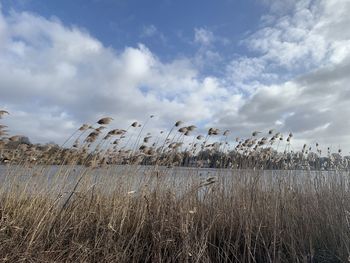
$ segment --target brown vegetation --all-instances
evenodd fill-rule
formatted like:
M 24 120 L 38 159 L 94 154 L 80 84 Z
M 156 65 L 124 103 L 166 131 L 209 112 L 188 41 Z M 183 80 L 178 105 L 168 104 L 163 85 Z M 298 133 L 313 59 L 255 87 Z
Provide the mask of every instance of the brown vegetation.
M 120 145 L 121 141 L 129 142 L 127 136 L 129 129 L 136 129 L 138 125 L 131 125 L 126 130 L 118 129 L 104 131 L 103 125 L 96 128 L 86 125 L 69 138 L 78 146 L 70 148 L 42 146 L 18 144 L 9 150 L 4 150 L 10 139 L 2 137 L 2 155 L 7 161 L 1 173 L 0 202 L 0 259 L 5 262 L 347 262 L 350 254 L 350 210 L 349 173 L 344 170 L 344 157 L 332 159 L 334 171 L 266 171 L 266 161 L 280 157 L 288 165 L 301 160 L 293 158 L 297 153 L 272 151 L 270 142 L 281 140 L 281 135 L 270 133 L 272 138 L 257 138 L 258 133 L 245 140 L 238 140 L 233 157 L 228 161 L 229 152 L 224 140 L 221 145 L 210 140 L 210 136 L 218 136 L 219 130 L 212 128 L 207 135 L 199 138 L 200 144 L 184 148 L 181 142 L 186 132 L 192 132 L 196 128 L 189 126 L 183 127 L 177 122 L 164 141 L 153 146 L 149 140 L 142 140 L 143 134 L 138 134 L 136 140 L 123 149 Z M 207 170 L 194 169 L 186 170 L 185 177 L 171 178 L 173 169 L 160 166 L 179 164 L 185 155 L 196 156 L 195 163 L 206 162 L 206 157 L 219 156 L 215 161 L 218 167 L 250 167 L 255 169 L 232 169 L 218 170 L 213 176 L 200 174 Z M 49 171 L 49 167 L 36 164 L 59 164 L 52 175 Z M 299 158 L 310 156 L 305 146 Z M 138 164 L 153 164 L 145 167 L 140 173 Z M 105 165 L 109 163 L 129 164 L 121 166 Z M 86 166 L 76 166 L 79 162 Z M 186 128 L 181 131 L 173 131 L 181 128 Z M 291 142 L 292 134 L 287 137 Z

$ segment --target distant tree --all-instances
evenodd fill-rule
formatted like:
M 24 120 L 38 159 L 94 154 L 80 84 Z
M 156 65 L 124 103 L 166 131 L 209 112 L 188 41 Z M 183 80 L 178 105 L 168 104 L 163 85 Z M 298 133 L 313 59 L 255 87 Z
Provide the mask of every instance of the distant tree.
M 30 145 L 33 143 L 31 143 L 29 138 L 25 136 L 22 136 L 19 140 L 20 145 L 21 144 L 25 144 Z

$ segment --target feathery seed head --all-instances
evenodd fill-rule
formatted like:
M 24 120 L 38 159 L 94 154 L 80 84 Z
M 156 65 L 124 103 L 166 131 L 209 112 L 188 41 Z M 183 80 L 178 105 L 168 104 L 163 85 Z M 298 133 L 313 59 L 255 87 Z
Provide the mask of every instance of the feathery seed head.
M 184 133 L 188 131 L 188 128 L 187 127 L 183 127 L 177 130 L 179 131 L 177 132 Z
M 178 121 L 175 123 L 175 127 L 176 127 L 180 126 L 183 122 L 182 121 Z
M 2 116 L 4 116 L 6 113 L 8 116 L 9 112 L 5 110 L 0 110 L 0 118 L 1 120 Z
M 77 130 L 82 131 L 84 131 L 88 129 L 89 127 L 89 125 L 88 124 L 84 124 Z
M 101 125 L 107 125 L 114 119 L 110 117 L 103 117 L 105 118 L 101 118 L 100 121 L 99 119 L 97 123 Z
M 252 134 L 253 137 L 257 136 L 257 135 L 262 132 L 259 131 L 254 131 Z
M 191 125 L 187 127 L 188 131 L 192 131 L 197 128 L 195 125 Z

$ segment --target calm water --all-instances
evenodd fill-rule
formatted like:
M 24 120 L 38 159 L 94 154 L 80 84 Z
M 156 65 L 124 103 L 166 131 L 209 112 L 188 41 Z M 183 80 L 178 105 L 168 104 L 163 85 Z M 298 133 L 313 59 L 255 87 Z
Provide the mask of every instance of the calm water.
M 88 189 L 98 189 L 106 193 L 117 191 L 138 191 L 142 188 L 154 189 L 156 187 L 160 187 L 163 189 L 175 190 L 179 194 L 188 191 L 192 187 L 200 185 L 211 177 L 215 178 L 216 183 L 210 186 L 219 187 L 221 191 L 230 191 L 233 184 L 250 184 L 254 183 L 258 185 L 260 189 L 272 190 L 281 185 L 293 188 L 300 188 L 314 186 L 330 187 L 335 184 L 342 184 L 344 188 L 349 189 L 349 172 L 321 171 L 304 171 L 290 170 L 292 171 L 250 170 L 214 169 L 202 168 L 190 168 L 178 167 L 172 168 L 148 166 L 110 166 L 106 168 L 90 169 L 80 166 L 35 166 L 31 168 L 25 168 L 18 166 L 0 166 L 0 191 L 11 191 L 43 193 L 70 193 L 74 187 Z

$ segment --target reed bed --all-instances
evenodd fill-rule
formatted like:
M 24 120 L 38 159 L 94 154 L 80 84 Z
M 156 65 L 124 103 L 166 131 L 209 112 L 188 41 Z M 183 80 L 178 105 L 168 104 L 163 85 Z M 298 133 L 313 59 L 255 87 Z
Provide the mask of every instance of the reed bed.
M 154 146 L 144 139 L 145 131 L 136 133 L 135 140 L 120 137 L 127 134 L 129 129 L 138 127 L 139 123 L 134 123 L 124 130 L 109 130 L 104 137 L 94 127 L 82 126 L 61 147 L 44 149 L 45 146 L 16 144 L 15 148 L 8 147 L 16 138 L 1 135 L 3 164 L 0 171 L 0 259 L 4 262 L 346 262 L 350 261 L 350 211 L 349 172 L 346 167 L 346 159 L 339 151 L 336 156 L 329 153 L 326 166 L 320 160 L 320 155 L 312 155 L 312 161 L 319 164 L 313 166 L 306 146 L 303 152 L 274 152 L 268 139 L 258 138 L 256 132 L 248 139 L 237 141 L 231 160 L 224 133 L 221 145 L 215 145 L 211 138 L 220 132 L 216 129 L 210 129 L 197 149 L 193 144 L 186 148 L 181 144 L 186 132 L 194 130 L 189 125 L 180 132 L 181 124 L 177 122 Z M 199 168 L 197 164 L 201 164 L 216 155 L 220 156 L 213 161 L 219 169 Z M 194 168 L 180 168 L 185 156 L 193 157 Z M 308 168 L 301 170 L 287 169 L 301 160 Z M 278 162 L 272 171 L 266 168 L 277 159 L 286 166 L 281 170 Z M 97 124 L 108 125 L 113 119 L 101 118 Z M 114 147 L 114 136 L 123 141 L 122 146 Z M 289 134 L 283 141 L 290 143 L 293 136 Z M 80 145 L 66 147 L 70 142 Z M 109 133 L 115 135 L 105 138 Z

